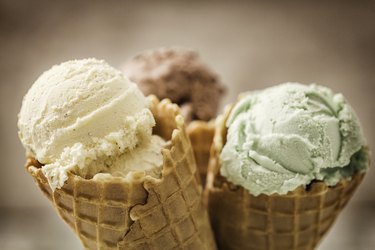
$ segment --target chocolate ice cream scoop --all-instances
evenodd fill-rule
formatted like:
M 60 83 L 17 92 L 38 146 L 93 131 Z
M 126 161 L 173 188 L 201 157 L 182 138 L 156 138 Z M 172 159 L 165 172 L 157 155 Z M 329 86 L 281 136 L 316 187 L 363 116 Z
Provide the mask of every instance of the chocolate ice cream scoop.
M 217 75 L 200 60 L 198 53 L 192 50 L 183 48 L 160 48 L 158 49 L 146 51 L 139 54 L 127 62 L 124 66 L 125 75 L 129 77 L 132 81 L 137 83 L 145 95 L 153 94 L 160 98 L 169 98 L 173 102 L 179 105 L 187 122 L 194 120 L 202 120 L 207 121 L 215 117 L 218 109 L 219 102 L 225 91 L 224 87 Z

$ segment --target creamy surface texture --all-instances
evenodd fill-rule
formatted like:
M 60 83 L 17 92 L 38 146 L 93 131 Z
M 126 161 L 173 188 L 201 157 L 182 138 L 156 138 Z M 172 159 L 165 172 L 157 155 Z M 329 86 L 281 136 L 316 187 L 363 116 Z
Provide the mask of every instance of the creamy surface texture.
M 184 48 L 173 47 L 169 48 L 161 48 L 145 51 L 139 54 L 127 62 L 123 68 L 125 73 L 132 81 L 136 82 L 145 95 L 154 94 L 160 99 L 169 98 L 173 102 L 179 105 L 186 121 L 189 122 L 193 120 L 208 120 L 213 119 L 216 115 L 220 101 L 225 92 L 225 88 L 216 73 L 214 72 L 202 61 L 197 52 Z
M 148 107 L 148 101 L 135 84 L 131 82 L 119 71 L 109 66 L 106 62 L 94 59 L 86 59 L 70 61 L 54 66 L 39 77 L 30 89 L 24 98 L 18 121 L 19 136 L 29 154 L 45 165 L 42 170 L 53 189 L 61 187 L 67 179 L 67 171 L 98 172 L 103 167 L 94 163 L 101 163 L 110 158 L 114 159 L 131 151 L 135 148 L 151 141 L 152 128 L 155 124 L 154 118 Z M 90 165 L 91 170 L 84 170 Z M 160 147 L 158 153 L 161 158 Z
M 335 185 L 343 178 L 349 176 L 355 171 L 354 166 L 349 164 L 351 157 L 363 147 L 365 142 L 357 116 L 341 94 L 335 94 L 327 88 L 315 85 L 305 85 L 294 83 L 287 83 L 259 91 L 248 93 L 236 104 L 227 121 L 228 130 L 226 143 L 220 156 L 222 163 L 220 173 L 230 181 L 247 189 L 254 195 L 265 194 L 269 195 L 274 193 L 285 194 L 301 185 L 307 185 L 313 180 L 323 180 L 329 185 Z M 368 164 L 358 164 L 359 171 L 366 169 Z
M 100 162 L 95 162 L 90 166 L 81 170 L 81 175 L 86 176 L 92 176 L 96 179 L 105 179 L 112 176 L 119 177 L 127 177 L 128 174 L 132 172 L 143 172 L 147 175 L 157 178 L 161 177 L 160 176 L 163 164 L 163 158 L 160 150 L 166 146 L 166 142 L 160 137 L 156 135 L 152 135 L 151 139 L 142 143 L 132 150 L 124 153 L 116 157 L 109 157 Z

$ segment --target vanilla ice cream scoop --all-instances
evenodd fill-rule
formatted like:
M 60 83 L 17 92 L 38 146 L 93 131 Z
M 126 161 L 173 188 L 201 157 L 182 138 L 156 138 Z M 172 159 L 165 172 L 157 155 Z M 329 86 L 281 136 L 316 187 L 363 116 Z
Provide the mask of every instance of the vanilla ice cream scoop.
M 96 161 L 103 162 L 103 158 L 114 158 L 134 149 L 138 145 L 151 140 L 152 134 L 152 128 L 155 124 L 154 118 L 148 107 L 148 101 L 135 84 L 131 82 L 119 71 L 113 68 L 103 61 L 94 59 L 83 59 L 70 61 L 54 66 L 39 77 L 30 89 L 24 98 L 18 120 L 19 136 L 28 153 L 44 165 L 42 170 L 53 189 L 61 187 L 67 179 L 67 172 L 76 168 L 83 169 L 88 166 L 93 166 Z
M 330 185 L 335 185 L 342 179 L 350 176 L 356 171 L 365 170 L 368 166 L 368 162 L 363 160 L 363 164 L 349 164 L 352 158 L 365 145 L 365 141 L 358 118 L 350 106 L 341 94 L 335 94 L 327 88 L 315 85 L 305 85 L 294 83 L 287 83 L 259 91 L 248 93 L 235 105 L 227 121 L 228 130 L 226 143 L 221 153 L 222 163 L 221 174 L 234 184 L 241 185 L 254 195 L 265 194 L 269 195 L 274 193 L 283 194 L 293 190 L 299 186 L 306 186 L 313 180 L 321 180 Z

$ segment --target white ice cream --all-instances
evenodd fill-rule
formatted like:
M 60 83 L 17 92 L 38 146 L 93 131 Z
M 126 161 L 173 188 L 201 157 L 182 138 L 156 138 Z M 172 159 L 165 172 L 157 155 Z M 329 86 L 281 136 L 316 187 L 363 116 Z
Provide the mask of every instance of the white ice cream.
M 61 187 L 67 179 L 67 171 L 90 173 L 96 173 L 104 170 L 102 163 L 109 161 L 113 162 L 116 157 L 126 155 L 136 147 L 144 148 L 143 144 L 156 140 L 151 138 L 152 128 L 155 124 L 154 118 L 148 107 L 148 102 L 135 84 L 131 82 L 119 71 L 113 68 L 103 61 L 92 59 L 70 61 L 54 66 L 40 76 L 30 89 L 24 98 L 18 121 L 19 136 L 29 154 L 45 165 L 42 169 L 50 184 L 53 189 Z M 159 146 L 157 152 L 158 159 L 162 159 Z
M 127 177 L 128 174 L 132 172 L 145 172 L 145 174 L 149 175 L 156 178 L 159 178 L 161 173 L 163 161 L 162 155 L 160 153 L 161 148 L 165 147 L 166 143 L 160 136 L 153 135 L 150 141 L 145 142 L 130 151 L 126 152 L 118 157 L 115 158 L 111 157 L 104 159 L 104 162 L 94 162 L 94 167 L 89 167 L 82 169 L 82 170 L 87 172 L 81 174 L 87 176 L 94 176 L 93 179 L 105 179 L 113 177 L 111 176 L 120 177 Z

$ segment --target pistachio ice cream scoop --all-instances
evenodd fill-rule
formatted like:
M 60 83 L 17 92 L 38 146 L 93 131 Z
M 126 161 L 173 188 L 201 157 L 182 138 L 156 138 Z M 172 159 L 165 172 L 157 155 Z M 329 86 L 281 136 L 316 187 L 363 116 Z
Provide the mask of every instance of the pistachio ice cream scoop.
M 349 164 L 351 157 L 365 145 L 365 141 L 358 118 L 342 94 L 335 94 L 328 88 L 316 85 L 304 85 L 296 83 L 286 83 L 260 91 L 250 92 L 244 95 L 234 107 L 226 123 L 228 129 L 226 143 L 220 155 L 221 161 L 220 173 L 234 184 L 244 186 L 252 195 L 267 194 L 284 194 L 295 189 L 299 186 L 306 186 L 314 180 L 320 180 L 331 186 L 335 185 L 342 179 L 350 176 L 357 171 L 365 171 L 368 166 L 368 162 L 364 160 L 363 164 Z

